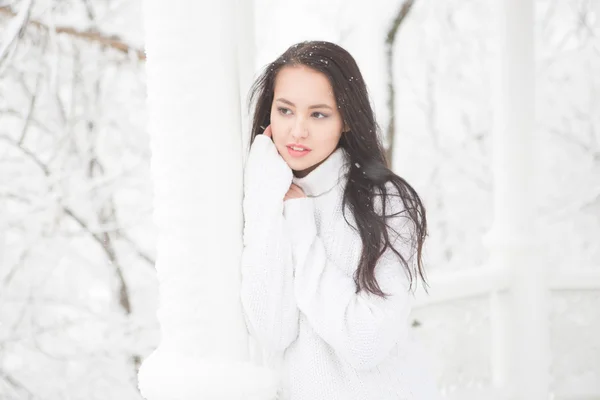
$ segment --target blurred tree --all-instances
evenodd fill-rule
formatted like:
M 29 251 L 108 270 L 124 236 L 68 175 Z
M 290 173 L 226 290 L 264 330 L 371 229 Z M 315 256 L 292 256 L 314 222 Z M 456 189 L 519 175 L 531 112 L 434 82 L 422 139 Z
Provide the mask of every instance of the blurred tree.
M 144 53 L 118 36 L 104 31 L 98 15 L 108 16 L 107 6 L 116 6 L 118 2 L 107 2 L 93 10 L 90 2 L 54 1 L 44 5 L 25 0 L 13 2 L 0 8 L 1 43 L 0 54 L 0 202 L 2 206 L 5 243 L 0 271 L 0 397 L 8 399 L 33 398 L 63 399 L 67 397 L 90 398 L 94 392 L 113 398 L 139 398 L 136 386 L 137 368 L 142 357 L 156 346 L 157 330 L 153 305 L 156 300 L 153 251 L 154 233 L 151 222 L 151 196 L 148 141 L 145 130 L 145 86 L 143 69 Z M 74 13 L 64 12 L 65 6 L 73 6 Z
M 389 120 L 386 132 L 388 146 L 386 150 L 386 156 L 390 163 L 394 155 L 393 151 L 394 147 L 394 142 L 396 130 L 395 117 L 395 110 L 396 104 L 395 99 L 394 66 L 394 48 L 396 36 L 403 22 L 407 18 L 415 0 L 405 0 L 401 5 L 395 17 L 392 22 L 387 34 L 385 41 L 386 49 L 386 60 L 388 100 L 387 104 L 389 116 Z

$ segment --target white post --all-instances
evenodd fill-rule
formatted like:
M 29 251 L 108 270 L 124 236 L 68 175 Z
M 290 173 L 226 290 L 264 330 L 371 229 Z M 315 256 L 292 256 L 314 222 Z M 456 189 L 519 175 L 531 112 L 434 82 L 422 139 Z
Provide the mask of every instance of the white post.
M 493 144 L 494 198 L 494 223 L 490 236 L 491 266 L 508 268 L 510 278 L 508 308 L 507 347 L 510 351 L 509 360 L 503 366 L 502 357 L 498 357 L 500 371 L 494 375 L 497 384 L 506 378 L 511 399 L 546 400 L 549 395 L 549 340 L 547 272 L 535 257 L 536 249 L 533 242 L 533 235 L 535 194 L 532 190 L 532 138 L 535 108 L 534 93 L 535 68 L 534 57 L 534 35 L 533 0 L 498 0 L 500 50 L 495 79 L 494 106 L 495 111 Z
M 159 347 L 144 362 L 138 375 L 141 394 L 148 400 L 217 399 L 248 399 L 265 400 L 275 398 L 276 383 L 270 371 L 248 363 L 248 344 L 239 295 L 242 242 L 242 206 L 243 184 L 240 125 L 240 103 L 237 58 L 235 0 L 206 1 L 186 0 L 159 1 L 145 0 L 143 12 L 146 37 L 149 129 L 151 137 L 152 171 L 154 186 L 154 220 L 159 233 L 156 264 L 160 296 L 158 315 L 162 335 Z

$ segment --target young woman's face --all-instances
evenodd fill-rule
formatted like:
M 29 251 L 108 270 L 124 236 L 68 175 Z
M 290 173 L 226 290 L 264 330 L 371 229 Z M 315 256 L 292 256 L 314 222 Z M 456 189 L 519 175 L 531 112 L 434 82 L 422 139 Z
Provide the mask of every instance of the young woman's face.
M 282 68 L 277 75 L 275 83 L 274 96 L 270 114 L 272 134 L 272 138 L 278 151 L 298 178 L 305 176 L 319 165 L 335 150 L 343 131 L 344 125 L 333 94 L 333 90 L 326 76 L 319 72 L 304 66 L 291 66 Z M 289 152 L 289 147 L 295 144 L 302 145 L 311 150 L 301 157 L 295 157 Z

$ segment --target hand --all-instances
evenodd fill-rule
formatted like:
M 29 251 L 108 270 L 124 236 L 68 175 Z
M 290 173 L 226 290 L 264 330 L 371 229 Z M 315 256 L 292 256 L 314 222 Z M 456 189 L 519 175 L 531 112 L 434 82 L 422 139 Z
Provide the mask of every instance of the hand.
M 306 197 L 306 196 L 303 191 L 300 187 L 292 183 L 288 191 L 284 197 L 284 201 L 291 199 L 297 198 L 301 198 Z M 272 139 L 272 132 L 271 125 L 270 125 L 264 130 L 263 134 L 268 137 Z
M 284 197 L 284 201 L 291 199 L 302 198 L 303 198 L 307 197 L 301 188 L 297 185 L 293 183 L 292 183 L 288 191 Z
M 261 133 L 259 133 L 251 145 L 247 160 L 244 169 L 244 213 L 247 215 L 254 213 L 261 213 L 259 209 L 266 200 L 271 199 L 275 199 L 281 202 L 293 181 L 293 172 L 285 160 L 279 153 L 271 138 L 272 136 L 270 125 Z M 264 138 L 257 140 L 261 136 L 267 136 L 268 140 Z

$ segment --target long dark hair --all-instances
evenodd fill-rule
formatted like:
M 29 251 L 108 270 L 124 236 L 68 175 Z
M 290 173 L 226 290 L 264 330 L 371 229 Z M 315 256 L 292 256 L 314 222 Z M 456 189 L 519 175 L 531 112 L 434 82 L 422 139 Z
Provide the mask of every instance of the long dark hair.
M 350 130 L 341 135 L 338 147 L 343 147 L 349 156 L 350 164 L 342 205 L 346 222 L 345 208 L 348 204 L 354 216 L 363 245 L 363 251 L 354 278 L 358 292 L 365 290 L 379 296 L 386 297 L 377 283 L 374 272 L 378 260 L 389 247 L 393 250 L 408 273 L 412 287 L 419 274 L 426 286 L 422 258 L 423 243 L 427 234 L 427 225 L 425 209 L 416 191 L 403 179 L 392 172 L 379 136 L 380 131 L 370 104 L 367 88 L 359 69 L 353 57 L 343 48 L 333 43 L 322 41 L 306 41 L 292 46 L 273 62 L 269 64 L 255 82 L 250 92 L 249 107 L 255 104 L 249 145 L 270 123 L 270 112 L 274 95 L 275 80 L 278 73 L 285 66 L 304 65 L 327 76 L 333 89 L 334 95 L 343 120 Z M 409 262 L 415 254 L 401 254 L 391 244 L 385 220 L 400 214 L 385 215 L 386 204 L 394 194 L 400 198 L 404 206 L 402 211 L 411 222 L 412 228 L 408 246 L 416 255 L 416 272 Z M 374 206 L 374 196 L 381 196 L 383 215 L 377 213 Z M 393 184 L 396 193 L 388 193 L 386 182 Z

